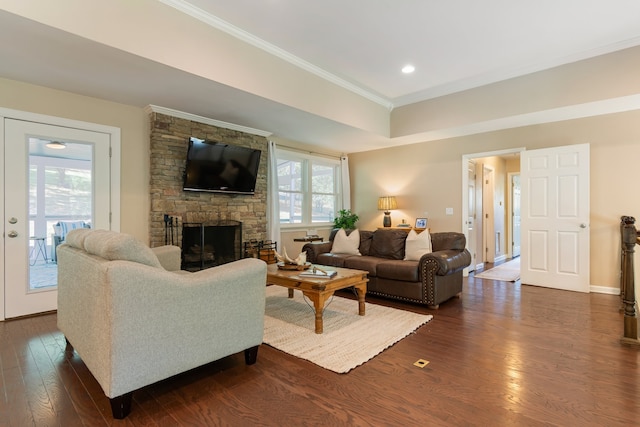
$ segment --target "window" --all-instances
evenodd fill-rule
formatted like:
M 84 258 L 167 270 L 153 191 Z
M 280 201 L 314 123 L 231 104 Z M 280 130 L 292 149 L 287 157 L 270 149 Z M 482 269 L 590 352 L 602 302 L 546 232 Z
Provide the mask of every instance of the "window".
M 332 159 L 280 150 L 278 156 L 278 174 L 280 217 L 280 223 L 301 226 L 332 225 L 334 219 L 341 206 L 340 161 Z

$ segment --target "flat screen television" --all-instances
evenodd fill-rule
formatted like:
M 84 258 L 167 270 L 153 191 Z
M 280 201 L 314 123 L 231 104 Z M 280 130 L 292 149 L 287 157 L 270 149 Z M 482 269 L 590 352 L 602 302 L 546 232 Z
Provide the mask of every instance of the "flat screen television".
M 244 194 L 254 194 L 260 159 L 261 150 L 191 137 L 189 141 L 184 178 L 183 190 L 188 191 L 197 191 Z

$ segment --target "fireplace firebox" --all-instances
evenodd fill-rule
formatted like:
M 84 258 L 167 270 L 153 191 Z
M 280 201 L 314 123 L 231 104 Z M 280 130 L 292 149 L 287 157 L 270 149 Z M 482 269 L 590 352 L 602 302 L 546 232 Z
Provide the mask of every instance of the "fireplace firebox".
M 182 228 L 182 270 L 195 271 L 231 262 L 241 258 L 242 222 L 226 220 L 212 223 L 183 223 Z

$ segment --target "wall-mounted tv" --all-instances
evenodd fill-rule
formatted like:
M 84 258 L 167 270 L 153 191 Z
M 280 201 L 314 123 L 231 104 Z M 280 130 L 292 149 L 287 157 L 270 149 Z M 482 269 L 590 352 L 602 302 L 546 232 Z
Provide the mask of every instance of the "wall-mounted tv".
M 260 159 L 261 150 L 191 137 L 189 141 L 184 179 L 183 189 L 187 191 L 197 191 L 231 193 L 248 194 L 254 194 Z

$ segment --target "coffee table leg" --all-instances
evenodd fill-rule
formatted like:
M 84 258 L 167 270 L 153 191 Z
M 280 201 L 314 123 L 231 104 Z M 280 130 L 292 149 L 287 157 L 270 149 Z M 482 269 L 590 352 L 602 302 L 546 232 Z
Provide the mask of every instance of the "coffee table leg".
M 319 294 L 303 293 L 314 303 L 315 317 L 315 334 L 323 334 L 323 313 L 324 307 L 326 300 L 334 293 L 332 292 L 329 294 Z
M 359 311 L 359 315 L 364 317 L 365 313 L 365 303 L 366 287 L 366 283 L 362 284 L 353 286 L 356 288 L 358 299 Z
M 288 290 L 288 298 L 293 298 L 294 294 L 294 290 L 290 288 Z

